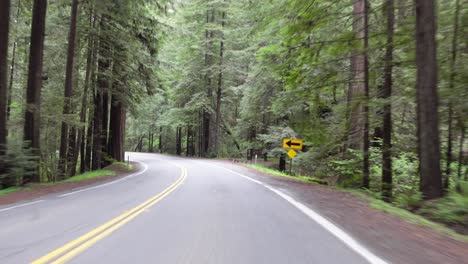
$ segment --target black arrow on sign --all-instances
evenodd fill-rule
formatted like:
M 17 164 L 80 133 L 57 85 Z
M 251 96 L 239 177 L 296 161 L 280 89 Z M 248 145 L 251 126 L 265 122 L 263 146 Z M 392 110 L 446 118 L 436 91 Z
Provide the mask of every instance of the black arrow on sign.
M 288 140 L 290 141 L 286 142 L 286 145 L 290 146 L 288 147 L 295 146 L 299 146 L 302 144 L 298 143 L 293 143 L 292 140 Z

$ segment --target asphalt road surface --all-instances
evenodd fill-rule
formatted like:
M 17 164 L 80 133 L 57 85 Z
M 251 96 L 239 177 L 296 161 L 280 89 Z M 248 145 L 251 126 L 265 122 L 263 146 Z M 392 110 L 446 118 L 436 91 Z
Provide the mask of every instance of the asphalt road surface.
M 141 162 L 141 170 L 134 175 L 109 183 L 62 194 L 53 194 L 29 203 L 0 208 L 0 263 L 168 263 L 220 264 L 259 263 L 271 264 L 280 263 L 338 264 L 369 263 L 386 263 L 335 226 L 292 198 L 257 181 L 251 179 L 216 161 L 177 158 L 160 155 L 129 153 L 131 160 Z

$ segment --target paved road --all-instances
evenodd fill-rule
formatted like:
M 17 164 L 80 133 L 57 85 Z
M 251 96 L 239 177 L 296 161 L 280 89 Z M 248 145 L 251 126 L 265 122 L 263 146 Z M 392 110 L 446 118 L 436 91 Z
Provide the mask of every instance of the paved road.
M 222 166 L 220 162 L 191 159 L 182 159 L 153 154 L 142 154 L 130 153 L 131 159 L 142 163 L 140 174 L 103 186 L 78 192 L 44 197 L 39 202 L 10 209 L 0 208 L 0 263 L 195 263 L 203 264 L 258 263 L 315 263 L 384 263 L 368 251 L 326 223 L 319 223 L 306 214 L 308 209 L 287 197 Z

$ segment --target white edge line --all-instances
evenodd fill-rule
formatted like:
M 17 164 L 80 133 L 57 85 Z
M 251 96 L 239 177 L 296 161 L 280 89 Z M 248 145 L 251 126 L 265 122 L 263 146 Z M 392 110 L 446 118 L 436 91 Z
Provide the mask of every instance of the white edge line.
M 367 260 L 370 264 L 388 264 L 388 262 L 377 256 L 371 252 L 348 234 L 337 226 L 313 210 L 289 196 L 280 191 L 273 188 L 263 183 L 248 176 L 241 174 L 229 169 L 213 164 L 209 164 L 209 165 L 218 167 L 240 176 L 246 179 L 263 186 L 276 194 L 291 204 L 302 212 L 336 237 L 357 253 Z
M 43 200 L 39 200 L 31 202 L 18 205 L 5 208 L 1 209 L 0 208 L 0 212 L 1 212 L 14 209 L 17 208 L 30 205 L 39 203 L 45 201 Z
M 91 190 L 100 188 L 124 181 L 136 176 L 137 176 L 147 171 L 148 167 L 145 163 L 140 162 L 136 162 L 143 165 L 144 167 L 144 169 L 138 172 L 127 176 L 118 180 L 113 181 L 103 184 L 75 191 L 67 193 L 60 195 L 57 196 L 59 197 L 65 197 L 73 195 L 79 193 Z

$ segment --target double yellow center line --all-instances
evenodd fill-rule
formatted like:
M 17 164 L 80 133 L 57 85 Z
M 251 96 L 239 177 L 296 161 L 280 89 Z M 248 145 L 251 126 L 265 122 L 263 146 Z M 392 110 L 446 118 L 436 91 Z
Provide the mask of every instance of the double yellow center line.
M 127 223 L 160 201 L 172 192 L 183 183 L 187 176 L 187 172 L 186 168 L 181 167 L 181 175 L 176 182 L 175 182 L 167 188 L 165 190 L 132 209 L 109 221 L 86 234 L 53 251 L 46 255 L 32 262 L 32 264 L 43 264 L 50 263 L 56 264 L 65 263 L 82 252 Z

